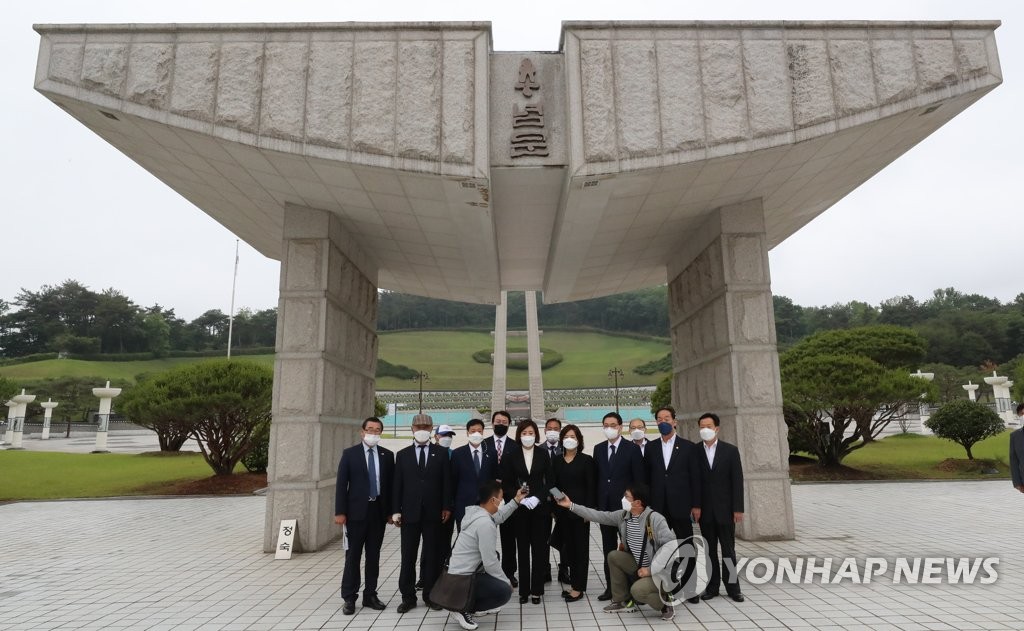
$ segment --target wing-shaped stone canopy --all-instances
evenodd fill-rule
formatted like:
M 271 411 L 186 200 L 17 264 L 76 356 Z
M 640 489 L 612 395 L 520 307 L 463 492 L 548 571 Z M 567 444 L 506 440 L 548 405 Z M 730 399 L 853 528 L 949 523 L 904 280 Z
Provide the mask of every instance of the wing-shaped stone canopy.
M 488 23 L 136 25 L 36 25 L 41 38 L 35 89 L 268 257 L 281 257 L 284 209 L 291 204 L 337 214 L 352 243 L 351 259 L 381 288 L 472 302 L 494 303 L 503 289 L 543 289 L 545 302 L 586 299 L 666 282 L 666 270 L 692 231 L 716 208 L 754 198 L 762 201 L 769 246 L 782 241 L 1002 82 L 992 22 L 565 22 L 558 53 L 495 53 Z M 537 146 L 521 143 L 526 130 Z

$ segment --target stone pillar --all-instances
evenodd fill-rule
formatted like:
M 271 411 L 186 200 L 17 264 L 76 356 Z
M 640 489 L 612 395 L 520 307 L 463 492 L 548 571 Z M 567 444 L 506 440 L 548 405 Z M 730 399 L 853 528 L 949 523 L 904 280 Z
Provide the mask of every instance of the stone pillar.
M 113 398 L 116 398 L 121 392 L 121 388 L 111 388 L 109 380 L 104 387 L 92 388 L 92 394 L 100 399 L 98 414 L 98 424 L 96 435 L 95 445 L 92 453 L 107 453 L 107 443 L 109 428 L 109 419 L 111 412 Z
M 994 370 L 991 377 L 985 377 L 984 381 L 993 388 L 993 396 L 996 406 L 996 411 L 1007 425 L 1015 422 L 1015 412 L 1012 405 L 1011 393 L 1010 389 L 1013 384 L 1007 376 L 1000 376 Z
M 492 358 L 493 366 L 492 379 L 491 412 L 504 410 L 506 405 L 507 385 L 507 291 L 500 291 L 500 302 L 496 307 L 495 325 L 493 333 L 494 337 L 494 349 Z
M 721 417 L 721 439 L 739 446 L 744 470 L 746 514 L 737 534 L 747 540 L 794 539 L 794 522 L 789 481 L 787 428 L 783 419 L 781 390 L 763 212 L 760 199 L 718 209 L 686 241 L 668 267 L 668 293 L 673 354 L 673 403 L 680 412 L 684 435 L 697 441 L 696 422 L 702 412 L 715 412 Z
M 13 435 L 15 420 L 17 414 L 18 404 L 12 400 L 6 401 L 6 406 L 8 407 L 7 424 L 3 439 L 0 443 L 0 445 L 10 445 L 13 439 Z
M 545 420 L 544 392 L 541 362 L 540 335 L 538 320 L 537 291 L 525 291 L 527 338 L 528 370 L 528 383 L 530 395 L 530 401 L 531 417 L 539 424 Z
M 961 386 L 967 393 L 970 401 L 976 401 L 977 397 L 976 393 L 980 386 L 979 384 L 974 384 L 970 379 L 968 384 Z
M 18 406 L 15 414 L 13 431 L 10 449 L 14 449 L 18 450 L 23 449 L 22 444 L 23 440 L 24 424 L 27 414 L 27 405 L 35 400 L 35 395 L 27 395 L 25 389 L 22 389 L 21 394 L 11 398 Z
M 333 524 L 336 469 L 342 449 L 356 443 L 360 423 L 373 413 L 377 356 L 377 271 L 333 213 L 290 205 L 285 208 L 276 347 L 273 410 L 270 439 L 264 549 L 273 552 L 281 519 L 298 519 L 298 545 L 305 551 L 316 551 L 341 534 L 341 528 Z
M 41 405 L 44 409 L 44 421 L 41 436 L 41 440 L 48 440 L 50 436 L 51 424 L 53 409 L 59 405 L 58 402 L 53 402 L 49 397 L 47 402 L 42 402 Z

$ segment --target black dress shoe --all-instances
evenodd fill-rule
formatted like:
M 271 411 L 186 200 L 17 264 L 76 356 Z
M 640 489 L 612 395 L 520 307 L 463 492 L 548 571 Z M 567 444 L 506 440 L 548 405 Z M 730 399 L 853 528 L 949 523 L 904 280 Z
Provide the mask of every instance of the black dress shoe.
M 568 597 L 570 595 L 570 591 L 568 590 L 562 590 L 561 592 L 561 596 L 564 598 Z
M 397 607 L 397 611 L 399 614 L 403 614 L 415 608 L 418 604 L 414 601 L 404 601 Z
M 700 596 L 694 596 L 692 597 L 687 599 L 687 602 L 692 604 L 696 604 L 700 603 Z
M 380 611 L 386 609 L 386 605 L 381 601 L 380 601 L 378 597 L 374 595 L 375 596 L 364 597 L 363 602 L 363 606 L 371 609 Z
M 735 593 L 737 594 L 730 594 L 731 599 L 736 602 L 744 602 L 745 600 L 744 596 L 740 593 Z
M 607 601 L 611 600 L 611 591 L 606 589 L 603 593 L 598 596 L 598 600 L 601 601 Z
M 355 603 L 350 601 L 345 601 L 342 611 L 343 615 L 353 615 L 355 612 Z
M 719 594 L 718 593 L 714 593 L 704 592 L 700 597 L 700 599 L 705 601 L 710 600 L 719 596 Z
M 528 596 L 523 595 L 519 597 L 519 603 L 521 604 L 525 604 L 528 602 L 529 598 Z
M 541 597 L 536 595 L 535 595 L 531 597 L 531 602 L 536 605 L 541 603 Z
M 514 575 L 509 577 L 510 583 L 512 588 L 517 588 L 519 584 L 519 582 Z
M 564 597 L 566 602 L 576 602 L 580 600 L 585 596 L 585 592 L 581 592 L 576 596 L 572 596 L 571 593 L 567 593 Z

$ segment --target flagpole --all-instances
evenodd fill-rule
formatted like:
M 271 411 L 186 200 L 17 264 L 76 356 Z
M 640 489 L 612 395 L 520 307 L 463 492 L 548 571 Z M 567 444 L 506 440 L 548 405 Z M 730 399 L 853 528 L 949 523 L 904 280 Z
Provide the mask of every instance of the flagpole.
M 231 351 L 233 331 L 234 308 L 237 279 L 239 260 L 239 239 L 236 239 L 236 254 L 235 258 L 231 297 L 229 320 L 228 340 L 227 345 L 227 358 L 231 358 Z

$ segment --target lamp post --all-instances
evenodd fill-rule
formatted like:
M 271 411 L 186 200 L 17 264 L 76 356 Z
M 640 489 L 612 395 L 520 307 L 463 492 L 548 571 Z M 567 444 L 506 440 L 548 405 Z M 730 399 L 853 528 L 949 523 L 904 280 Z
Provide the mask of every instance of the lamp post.
M 422 414 L 423 412 L 423 384 L 424 380 L 429 381 L 429 376 L 426 372 L 418 371 L 412 380 L 418 380 L 419 384 L 419 395 L 418 399 L 419 409 L 419 413 Z
M 620 409 L 619 402 L 619 386 L 618 381 L 620 377 L 624 376 L 623 371 L 616 367 L 614 367 L 608 371 L 608 377 L 614 379 L 614 386 L 615 408 L 616 413 L 618 414 Z

